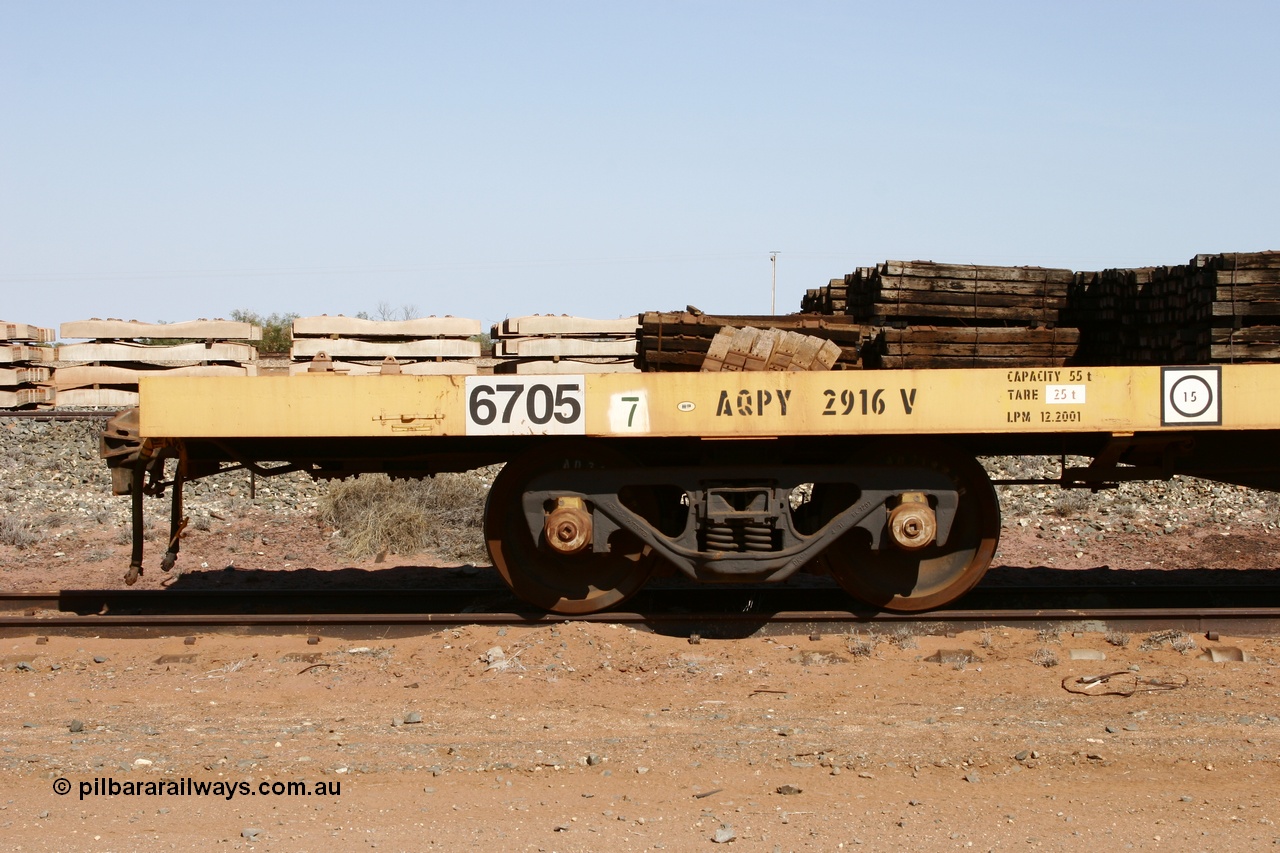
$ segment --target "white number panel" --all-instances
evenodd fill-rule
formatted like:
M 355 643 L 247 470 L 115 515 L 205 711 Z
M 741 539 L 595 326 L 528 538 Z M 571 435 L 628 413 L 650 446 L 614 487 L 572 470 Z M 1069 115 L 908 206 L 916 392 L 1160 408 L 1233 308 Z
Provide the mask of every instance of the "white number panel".
M 1163 367 L 1161 371 L 1162 383 L 1162 425 L 1220 425 L 1222 421 L 1221 394 L 1221 370 L 1217 367 L 1201 367 L 1187 368 Z
M 466 434 L 471 435 L 585 435 L 584 375 L 512 376 L 472 376 L 466 378 Z

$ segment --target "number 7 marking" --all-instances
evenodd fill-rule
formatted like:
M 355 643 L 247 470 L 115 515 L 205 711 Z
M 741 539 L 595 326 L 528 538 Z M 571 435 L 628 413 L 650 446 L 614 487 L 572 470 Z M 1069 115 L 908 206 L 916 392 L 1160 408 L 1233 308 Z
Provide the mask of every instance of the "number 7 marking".
M 628 415 L 627 426 L 630 429 L 633 425 L 634 415 L 638 406 L 640 399 L 638 396 L 624 396 L 619 399 L 626 404 L 628 402 L 632 404 Z

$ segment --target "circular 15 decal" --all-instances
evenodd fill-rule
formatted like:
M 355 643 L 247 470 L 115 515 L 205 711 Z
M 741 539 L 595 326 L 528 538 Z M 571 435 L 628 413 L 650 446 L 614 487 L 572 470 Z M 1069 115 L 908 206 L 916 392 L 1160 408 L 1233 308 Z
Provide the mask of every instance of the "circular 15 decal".
M 1162 425 L 1220 425 L 1222 421 L 1221 394 L 1221 369 L 1216 366 L 1204 367 L 1161 367 L 1162 400 L 1161 417 Z

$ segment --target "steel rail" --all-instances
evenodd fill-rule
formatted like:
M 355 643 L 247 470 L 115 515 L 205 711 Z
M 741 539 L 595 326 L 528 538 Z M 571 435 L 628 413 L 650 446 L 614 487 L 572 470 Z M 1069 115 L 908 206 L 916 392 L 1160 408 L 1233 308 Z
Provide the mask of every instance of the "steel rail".
M 292 588 L 252 589 L 244 585 L 233 588 L 97 589 L 69 589 L 0 593 L 0 612 L 35 609 L 55 610 L 83 615 L 153 611 L 170 614 L 219 613 L 294 614 L 308 609 L 317 613 L 364 613 L 437 614 L 502 610 L 524 613 L 541 613 L 514 598 L 504 585 L 480 581 L 447 587 L 389 588 Z M 954 603 L 950 609 L 1003 611 L 1022 609 L 1192 609 L 1199 608 L 1280 607 L 1280 586 L 1266 583 L 1190 584 L 1185 583 L 1140 586 L 1111 584 L 1073 585 L 981 585 Z M 631 600 L 627 610 L 650 614 L 689 612 L 712 613 L 799 611 L 828 611 L 834 601 L 848 603 L 838 612 L 851 612 L 861 618 L 879 613 L 878 609 L 858 602 L 831 585 L 701 585 L 678 580 L 673 583 L 655 583 Z
M 536 626 L 578 622 L 619 624 L 660 634 L 715 639 L 814 634 L 851 634 L 881 627 L 904 627 L 916 634 L 948 635 L 980 628 L 1009 627 L 1068 632 L 1149 631 L 1175 629 L 1193 633 L 1210 633 L 1247 637 L 1274 636 L 1280 629 L 1280 608 L 1245 608 L 1190 612 L 1167 610 L 1049 610 L 993 612 L 935 611 L 924 616 L 888 613 L 862 619 L 847 611 L 809 612 L 779 612 L 764 616 L 749 614 L 687 614 L 664 616 L 619 612 L 566 619 L 553 613 L 536 616 L 514 613 L 423 614 L 161 615 L 132 616 L 0 617 L 0 636 L 56 635 L 125 638 L 159 637 L 198 633 L 251 634 L 265 635 L 314 634 L 362 640 L 408 637 L 464 625 Z
M 262 593 L 232 594 L 222 591 L 191 591 L 172 597 L 174 606 L 183 598 L 204 598 L 207 610 L 219 598 L 223 607 L 211 612 L 177 612 L 182 606 L 167 607 L 168 612 L 121 614 L 109 607 L 105 613 L 67 613 L 62 609 L 77 601 L 82 605 L 102 599 L 91 591 L 0 595 L 0 609 L 22 610 L 24 615 L 0 615 L 0 636 L 51 635 L 76 636 L 151 637 L 198 633 L 278 634 L 305 633 L 356 639 L 407 637 L 463 625 L 540 626 L 571 621 L 618 624 L 665 635 L 713 638 L 851 633 L 908 628 L 914 633 L 939 635 L 1000 626 L 1065 632 L 1146 631 L 1176 629 L 1194 633 L 1216 632 L 1236 636 L 1266 636 L 1280 633 L 1280 606 L 1188 604 L 1162 607 L 1071 606 L 952 608 L 921 613 L 891 613 L 874 610 L 832 609 L 798 610 L 769 607 L 757 590 L 748 600 L 752 610 L 644 608 L 576 616 L 507 609 L 515 602 L 500 591 L 448 591 L 447 600 L 489 599 L 500 608 L 486 611 L 396 612 L 256 612 L 227 612 L 226 604 L 264 598 Z M 1277 590 L 1238 588 L 1242 595 L 1256 601 L 1275 600 Z M 440 591 L 411 591 L 412 596 L 428 600 L 442 598 Z M 168 591 L 140 591 L 156 605 Z M 279 595 L 301 604 L 300 591 L 280 590 Z M 351 592 L 324 591 L 352 605 Z M 380 593 L 403 602 L 404 591 Z M 1011 591 L 1024 596 L 1028 589 Z

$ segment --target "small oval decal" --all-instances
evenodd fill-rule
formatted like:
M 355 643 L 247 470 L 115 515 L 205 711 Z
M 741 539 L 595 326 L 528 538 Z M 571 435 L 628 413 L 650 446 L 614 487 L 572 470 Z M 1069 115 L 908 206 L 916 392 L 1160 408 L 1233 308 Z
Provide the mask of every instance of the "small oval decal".
M 683 401 L 678 404 L 677 409 L 681 412 L 692 412 L 695 408 L 695 404 L 691 401 Z

